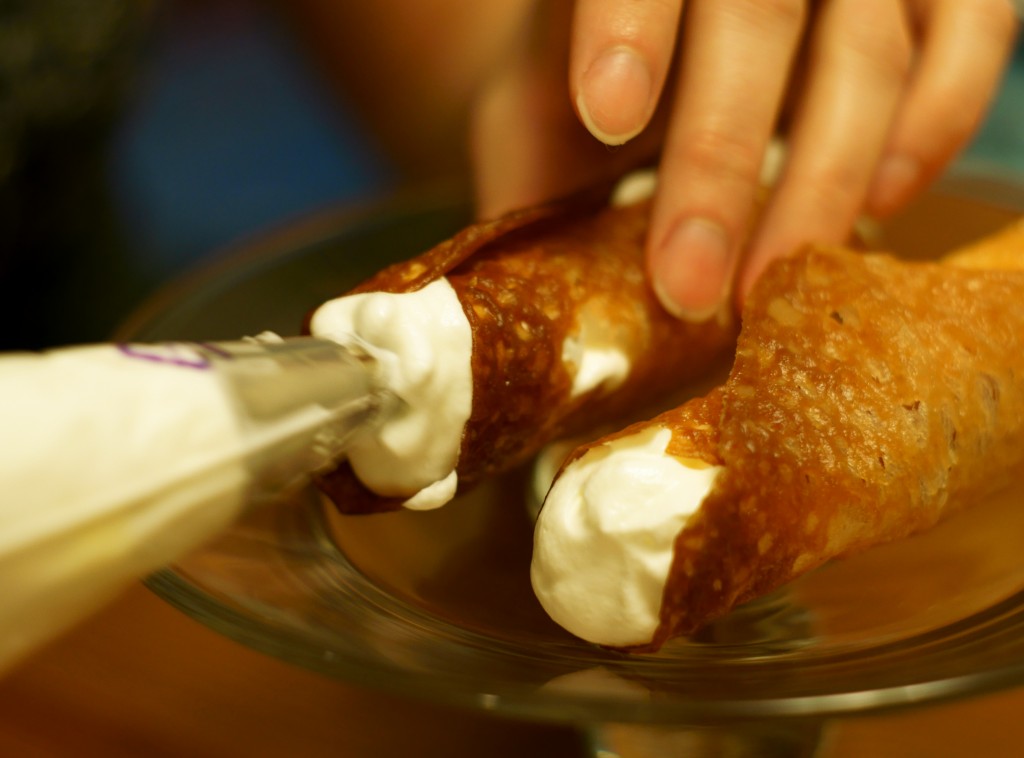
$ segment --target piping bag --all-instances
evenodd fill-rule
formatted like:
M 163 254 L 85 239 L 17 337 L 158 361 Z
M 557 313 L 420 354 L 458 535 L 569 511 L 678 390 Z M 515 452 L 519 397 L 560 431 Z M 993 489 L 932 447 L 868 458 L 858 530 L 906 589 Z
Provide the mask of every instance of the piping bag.
M 356 432 L 372 427 L 402 403 L 385 387 L 374 359 L 357 347 L 315 338 L 284 339 L 268 333 L 237 342 L 98 345 L 60 349 L 45 353 L 11 353 L 0 359 L 0 672 L 108 600 L 130 582 L 170 562 L 224 528 L 245 511 L 303 484 L 313 472 L 337 464 Z

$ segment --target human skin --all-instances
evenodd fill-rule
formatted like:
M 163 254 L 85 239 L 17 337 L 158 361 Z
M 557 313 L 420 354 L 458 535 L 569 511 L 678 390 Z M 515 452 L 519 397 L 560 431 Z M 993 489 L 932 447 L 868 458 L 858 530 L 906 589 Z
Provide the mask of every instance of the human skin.
M 659 163 L 660 175 L 647 246 L 647 270 L 664 305 L 681 318 L 699 321 L 742 299 L 768 263 L 810 242 L 835 243 L 845 239 L 859 215 L 883 217 L 898 211 L 937 176 L 975 132 L 997 87 L 1018 28 L 1010 0 L 564 0 L 528 0 L 338 3 L 327 0 L 298 0 L 294 10 L 318 36 L 367 108 L 376 131 L 411 156 L 410 165 L 430 170 L 460 164 L 457 145 L 468 139 L 478 212 L 485 217 L 559 196 L 642 163 Z M 784 135 L 788 155 L 768 207 L 755 225 L 752 214 L 762 159 L 772 136 Z
M 476 98 L 516 38 L 532 0 L 489 0 L 483 3 L 466 0 L 376 0 L 372 2 L 339 2 L 335 0 L 290 0 L 274 6 L 290 22 L 304 47 L 344 102 L 354 105 L 368 132 L 395 163 L 403 178 L 414 183 L 442 178 L 471 181 L 467 147 L 470 117 Z
M 769 262 L 810 242 L 834 243 L 845 239 L 859 215 L 887 216 L 901 208 L 942 170 L 975 131 L 996 88 L 1016 32 L 1016 20 L 1008 0 L 822 0 L 813 4 L 802 0 L 578 0 L 562 19 L 545 19 L 530 48 L 494 87 L 490 111 L 479 118 L 476 159 L 481 205 L 485 213 L 535 201 L 586 180 L 595 170 L 583 140 L 569 139 L 569 120 L 584 124 L 596 142 L 623 147 L 604 152 L 604 167 L 657 152 L 661 172 L 647 249 L 649 274 L 665 305 L 682 317 L 697 320 L 715 313 L 733 292 L 740 301 Z M 757 228 L 749 230 L 761 162 L 770 138 L 784 130 L 789 152 L 779 183 Z M 541 88 L 565 91 L 565 75 L 551 50 L 548 71 L 539 68 L 538 41 L 548 39 L 565 53 L 569 84 L 560 110 L 535 108 Z M 528 112 L 537 126 L 527 134 L 513 114 Z M 558 21 L 569 26 L 563 34 L 550 32 Z M 503 154 L 496 146 L 511 143 Z

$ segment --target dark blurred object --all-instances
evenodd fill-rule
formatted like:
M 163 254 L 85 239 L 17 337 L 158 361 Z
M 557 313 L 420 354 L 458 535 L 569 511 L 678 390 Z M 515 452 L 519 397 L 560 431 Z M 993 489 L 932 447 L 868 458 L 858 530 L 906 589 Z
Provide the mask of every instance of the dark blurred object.
M 343 98 L 332 93 L 291 27 L 281 22 L 279 3 L 256 0 L 20 0 L 0 0 L 0 144 L 0 260 L 0 349 L 33 349 L 107 339 L 119 322 L 159 286 L 239 238 L 254 235 L 323 206 L 354 202 L 389 189 L 394 178 L 387 158 L 378 152 Z
M 153 6 L 150 2 L 111 0 L 0 0 L 0 330 L 0 349 L 32 348 L 50 345 L 57 335 L 72 340 L 97 337 L 133 296 L 131 271 L 124 265 L 104 187 L 102 150 L 135 70 L 137 58 Z M 80 261 L 96 258 L 106 261 L 124 276 L 124 286 L 103 286 L 102 294 L 89 296 L 102 272 L 80 268 Z
M 3 0 L 0 4 L 0 165 L 0 179 L 9 179 L 18 165 L 19 145 L 43 139 L 71 125 L 105 123 L 115 111 L 134 68 L 138 43 L 152 4 L 147 2 L 126 3 L 121 0 Z

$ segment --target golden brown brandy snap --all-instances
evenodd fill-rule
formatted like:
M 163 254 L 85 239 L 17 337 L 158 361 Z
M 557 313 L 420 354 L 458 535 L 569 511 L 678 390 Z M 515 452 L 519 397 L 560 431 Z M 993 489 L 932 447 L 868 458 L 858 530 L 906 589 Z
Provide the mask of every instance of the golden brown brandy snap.
M 472 331 L 472 410 L 464 428 L 456 470 L 460 488 L 521 463 L 549 441 L 627 411 L 700 375 L 732 349 L 736 331 L 735 320 L 727 316 L 698 325 L 681 324 L 661 308 L 644 275 L 643 249 L 649 211 L 647 200 L 621 207 L 608 204 L 608 193 L 594 193 L 569 200 L 526 210 L 468 228 L 419 257 L 387 268 L 351 292 L 413 292 L 445 276 L 457 295 Z M 568 346 L 591 338 L 597 327 L 603 344 L 628 356 L 628 373 L 619 382 L 604 382 L 578 395 L 571 390 L 578 367 Z M 383 498 L 367 489 L 346 462 L 317 482 L 343 512 L 370 512 L 401 507 L 401 497 Z
M 637 648 L 654 650 L 672 637 L 689 634 L 743 602 L 770 591 L 829 560 L 929 528 L 955 510 L 1008 483 L 1024 460 L 1024 221 L 938 262 L 910 263 L 882 254 L 861 254 L 842 249 L 812 249 L 772 265 L 746 301 L 733 368 L 726 383 L 709 394 L 574 452 L 571 463 L 595 448 L 658 425 L 673 433 L 664 455 L 720 466 L 710 491 L 676 536 L 658 623 L 650 643 Z

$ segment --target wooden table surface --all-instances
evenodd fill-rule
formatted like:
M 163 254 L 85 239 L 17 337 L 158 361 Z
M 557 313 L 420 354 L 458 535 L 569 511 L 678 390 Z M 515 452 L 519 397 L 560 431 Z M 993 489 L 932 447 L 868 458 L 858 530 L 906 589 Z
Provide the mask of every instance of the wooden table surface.
M 110 606 L 14 670 L 0 682 L 0 756 L 294 756 L 362 758 L 366 756 L 517 756 L 573 758 L 584 754 L 579 737 L 570 729 L 525 724 L 365 691 L 277 661 L 212 632 L 137 585 Z M 827 758 L 862 756 L 1017 756 L 1024 747 L 1024 688 L 945 706 L 831 724 L 821 755 Z

